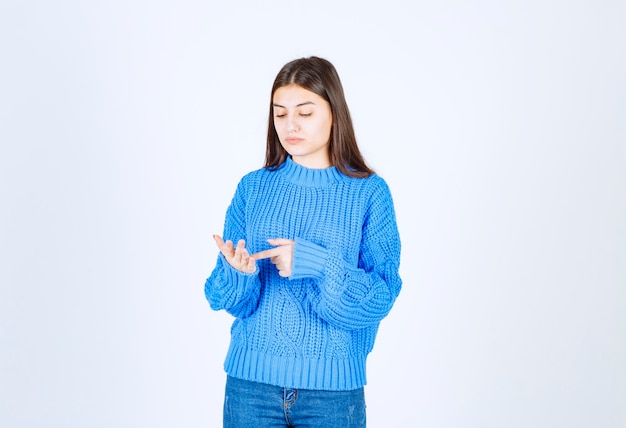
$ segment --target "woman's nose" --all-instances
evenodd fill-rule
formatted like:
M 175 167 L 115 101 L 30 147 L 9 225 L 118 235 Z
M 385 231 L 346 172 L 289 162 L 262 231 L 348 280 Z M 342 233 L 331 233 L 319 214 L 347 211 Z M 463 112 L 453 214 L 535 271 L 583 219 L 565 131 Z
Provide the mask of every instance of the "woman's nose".
M 287 120 L 287 128 L 286 128 L 288 132 L 293 132 L 297 131 L 298 127 L 296 120 L 292 117 L 288 117 Z

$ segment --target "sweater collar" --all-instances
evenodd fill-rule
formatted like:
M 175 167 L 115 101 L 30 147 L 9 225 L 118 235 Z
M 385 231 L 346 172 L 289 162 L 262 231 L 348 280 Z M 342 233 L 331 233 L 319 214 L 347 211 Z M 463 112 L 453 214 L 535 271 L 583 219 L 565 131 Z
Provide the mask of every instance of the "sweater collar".
M 310 187 L 320 187 L 330 185 L 340 180 L 344 176 L 333 166 L 321 169 L 311 169 L 298 164 L 292 160 L 289 155 L 277 171 L 280 174 L 287 180 L 295 184 Z

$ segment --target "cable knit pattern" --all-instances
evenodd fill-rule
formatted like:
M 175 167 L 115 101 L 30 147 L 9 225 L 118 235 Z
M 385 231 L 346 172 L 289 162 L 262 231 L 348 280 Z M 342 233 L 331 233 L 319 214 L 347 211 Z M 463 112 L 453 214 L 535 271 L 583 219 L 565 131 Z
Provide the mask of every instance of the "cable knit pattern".
M 224 368 L 232 376 L 248 380 L 293 388 L 336 390 L 351 390 L 366 384 L 365 362 L 372 348 L 380 321 L 388 314 L 402 286 L 399 274 L 400 242 L 391 195 L 384 180 L 375 174 L 367 178 L 349 178 L 333 167 L 325 169 L 307 169 L 288 159 L 277 170 L 261 169 L 247 174 L 240 182 L 226 214 L 223 237 L 234 242 L 245 238 L 250 254 L 272 247 L 266 239 L 283 238 L 295 240 L 292 275 L 283 279 L 268 259 L 257 261 L 257 271 L 251 275 L 233 269 L 220 253 L 215 268 L 205 284 L 205 295 L 214 310 L 224 309 L 236 317 L 231 330 L 231 342 Z

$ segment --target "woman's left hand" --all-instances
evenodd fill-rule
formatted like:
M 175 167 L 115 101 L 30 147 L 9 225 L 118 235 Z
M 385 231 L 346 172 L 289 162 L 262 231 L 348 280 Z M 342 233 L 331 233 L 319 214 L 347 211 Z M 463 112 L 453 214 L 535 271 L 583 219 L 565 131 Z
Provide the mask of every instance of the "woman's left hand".
M 293 256 L 295 241 L 278 237 L 277 239 L 268 239 L 267 242 L 276 247 L 274 248 L 256 253 L 250 256 L 255 260 L 270 258 L 271 263 L 275 265 L 278 270 L 281 277 L 288 277 L 291 275 L 293 260 Z

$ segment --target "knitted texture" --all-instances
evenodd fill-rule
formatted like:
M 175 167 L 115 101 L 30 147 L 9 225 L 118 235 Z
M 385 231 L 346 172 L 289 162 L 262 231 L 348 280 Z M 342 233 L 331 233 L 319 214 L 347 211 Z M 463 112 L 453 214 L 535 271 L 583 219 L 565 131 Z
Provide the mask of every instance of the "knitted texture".
M 333 390 L 352 390 L 366 384 L 366 358 L 372 349 L 380 321 L 388 314 L 401 288 L 399 273 L 400 242 L 391 195 L 384 180 L 375 174 L 367 178 L 349 178 L 335 168 L 307 169 L 288 158 L 277 170 L 261 169 L 248 174 L 240 181 L 226 215 L 223 237 L 234 242 L 244 238 L 250 255 L 272 247 L 266 239 L 283 238 L 295 240 L 292 274 L 289 278 L 280 277 L 275 266 L 267 259 L 257 261 L 257 271 L 251 274 L 235 270 L 220 253 L 215 268 L 205 284 L 206 297 L 214 310 L 224 309 L 236 318 L 231 329 L 231 342 L 225 363 L 225 371 L 232 376 L 248 380 L 293 388 Z

